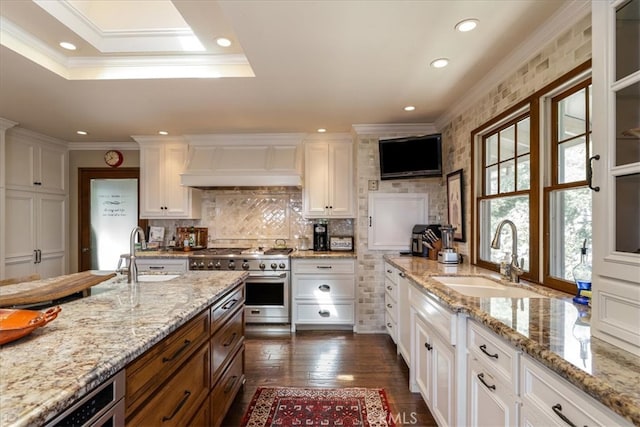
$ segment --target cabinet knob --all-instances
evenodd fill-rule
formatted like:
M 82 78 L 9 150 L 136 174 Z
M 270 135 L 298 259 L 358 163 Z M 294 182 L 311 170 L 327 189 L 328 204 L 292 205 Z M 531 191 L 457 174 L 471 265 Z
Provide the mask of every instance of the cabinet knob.
M 330 316 L 330 312 L 327 310 L 321 310 L 317 313 L 322 317 L 328 317 Z
M 389 303 L 387 305 L 388 308 L 392 309 L 393 307 L 393 305 Z
M 318 289 L 323 292 L 329 292 L 330 290 L 330 286 L 326 284 L 321 284 L 323 285 L 318 286 Z
M 428 351 L 431 351 L 433 347 L 429 343 L 425 342 L 424 346 L 426 347 Z

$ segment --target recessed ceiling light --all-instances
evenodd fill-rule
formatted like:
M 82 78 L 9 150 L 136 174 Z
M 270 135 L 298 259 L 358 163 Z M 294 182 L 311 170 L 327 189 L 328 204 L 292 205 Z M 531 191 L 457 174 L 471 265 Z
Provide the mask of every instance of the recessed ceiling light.
M 88 133 L 87 131 L 79 130 L 75 132 L 79 135 L 87 135 Z
M 76 46 L 73 44 L 69 42 L 60 42 L 59 45 L 63 48 L 67 50 L 72 50 L 70 51 L 76 50 Z
M 466 19 L 456 24 L 455 29 L 458 31 L 462 32 L 466 32 L 471 31 L 477 27 L 479 21 L 476 19 Z
M 325 133 L 326 131 L 326 129 L 324 128 L 321 128 L 317 129 L 317 132 L 320 133 Z
M 216 39 L 216 42 L 219 46 L 224 47 L 228 47 L 232 45 L 231 40 L 227 39 L 229 38 L 220 37 Z
M 159 133 L 157 134 L 163 135 L 167 135 L 169 134 L 168 131 L 164 131 L 162 130 L 157 132 Z
M 446 58 L 440 58 L 433 61 L 432 61 L 430 65 L 435 68 L 442 68 L 447 66 L 449 62 L 450 61 Z
M 413 111 L 417 108 L 415 106 L 409 105 L 404 107 L 404 111 Z

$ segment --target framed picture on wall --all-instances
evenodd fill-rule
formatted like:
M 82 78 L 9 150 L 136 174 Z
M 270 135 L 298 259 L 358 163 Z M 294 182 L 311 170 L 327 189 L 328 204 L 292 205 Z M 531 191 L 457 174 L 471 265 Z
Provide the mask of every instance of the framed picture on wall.
M 447 174 L 447 196 L 448 218 L 448 223 L 454 227 L 454 240 L 457 241 L 465 242 L 464 210 L 463 183 L 463 169 Z

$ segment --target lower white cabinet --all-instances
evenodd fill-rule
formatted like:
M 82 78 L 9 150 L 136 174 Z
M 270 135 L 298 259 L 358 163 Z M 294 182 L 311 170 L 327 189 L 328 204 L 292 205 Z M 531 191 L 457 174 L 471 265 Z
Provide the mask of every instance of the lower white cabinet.
M 525 355 L 522 359 L 521 374 L 521 396 L 522 400 L 521 421 L 521 426 L 553 426 L 564 427 L 568 425 L 583 426 L 632 426 L 630 422 L 614 413 L 609 409 L 555 374 Z
M 136 265 L 139 272 L 158 272 L 181 273 L 187 272 L 188 268 L 188 258 L 175 258 L 171 259 L 165 258 L 154 258 L 136 257 Z
M 295 331 L 297 327 L 302 326 L 306 329 L 354 328 L 356 322 L 355 317 L 355 259 L 319 259 L 292 259 L 292 287 L 291 330 Z
M 386 263 L 385 268 L 385 327 L 387 332 L 390 336 L 394 343 L 398 344 L 398 319 L 399 315 L 398 298 L 398 286 L 397 281 L 399 272 L 396 268 Z

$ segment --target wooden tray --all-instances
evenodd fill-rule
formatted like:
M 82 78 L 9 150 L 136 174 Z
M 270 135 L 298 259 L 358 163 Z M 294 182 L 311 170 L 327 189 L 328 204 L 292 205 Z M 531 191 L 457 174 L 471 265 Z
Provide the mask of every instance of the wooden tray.
M 10 285 L 2 287 L 2 291 L 6 291 L 9 287 L 17 291 L 9 293 L 4 292 L 4 295 L 0 295 L 0 307 L 46 302 L 65 297 L 84 290 L 96 285 L 117 275 L 114 272 L 106 275 L 96 275 L 87 271 L 64 276 L 51 280 L 24 283 L 25 290 L 19 290 L 22 284 Z

